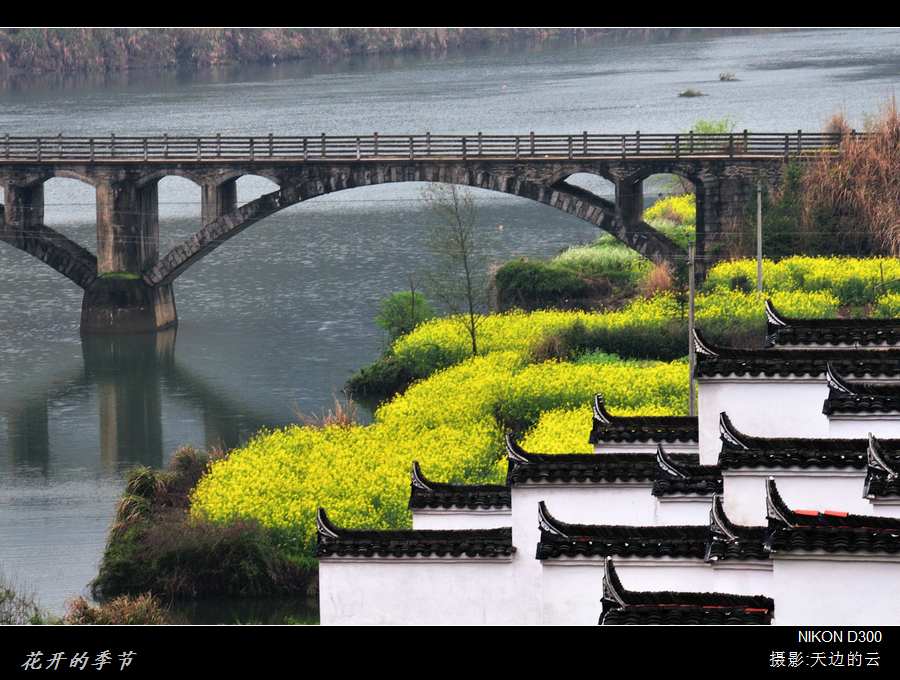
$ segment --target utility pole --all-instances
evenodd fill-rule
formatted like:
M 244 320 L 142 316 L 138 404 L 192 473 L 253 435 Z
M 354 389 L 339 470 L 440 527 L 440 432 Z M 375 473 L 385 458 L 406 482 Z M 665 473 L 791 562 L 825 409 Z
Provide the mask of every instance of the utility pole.
M 762 227 L 762 209 L 761 186 L 761 181 L 759 178 L 757 181 L 757 291 L 762 293 L 763 287 L 763 264 Z
M 692 243 L 688 248 L 689 284 L 689 306 L 688 321 L 689 343 L 689 415 L 693 417 L 696 413 L 696 399 L 694 378 L 695 360 L 694 334 L 695 312 L 695 247 Z

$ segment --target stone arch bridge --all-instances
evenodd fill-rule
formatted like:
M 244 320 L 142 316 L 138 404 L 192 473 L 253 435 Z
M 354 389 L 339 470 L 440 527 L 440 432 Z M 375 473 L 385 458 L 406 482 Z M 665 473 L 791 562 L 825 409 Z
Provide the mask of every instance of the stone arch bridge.
M 774 183 L 788 158 L 808 159 L 838 150 L 837 136 L 797 132 L 788 134 L 664 135 L 580 135 L 458 136 L 443 135 L 340 137 L 169 137 L 45 138 L 0 137 L 0 183 L 5 193 L 0 212 L 0 240 L 29 253 L 83 288 L 82 333 L 148 332 L 177 324 L 172 281 L 218 246 L 265 217 L 313 197 L 362 186 L 413 181 L 452 183 L 515 195 L 548 205 L 596 225 L 643 255 L 659 262 L 685 257 L 680 247 L 642 220 L 644 179 L 662 173 L 678 175 L 694 184 L 697 201 L 697 254 L 703 264 L 708 239 L 740 212 L 758 177 Z M 74 178 L 96 187 L 97 243 L 95 254 L 44 224 L 43 184 L 53 177 Z M 172 175 L 188 178 L 201 186 L 201 223 L 193 235 L 167 253 L 159 253 L 158 181 Z M 235 181 L 243 175 L 258 175 L 276 182 L 279 189 L 238 207 Z M 607 178 L 615 187 L 615 201 L 604 199 L 568 180 L 581 172 Z

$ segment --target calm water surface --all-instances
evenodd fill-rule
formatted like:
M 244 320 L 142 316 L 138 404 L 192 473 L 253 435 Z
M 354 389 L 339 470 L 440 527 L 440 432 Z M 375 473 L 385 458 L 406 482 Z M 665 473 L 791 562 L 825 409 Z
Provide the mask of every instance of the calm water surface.
M 23 253 L 0 243 L 0 570 L 18 585 L 36 592 L 42 606 L 59 614 L 66 599 L 82 592 L 94 576 L 126 471 L 137 463 L 161 467 L 180 444 L 235 446 L 259 428 L 296 422 L 298 412 L 321 412 L 353 371 L 377 358 L 385 339 L 373 322 L 379 300 L 428 267 L 423 231 L 430 221 L 418 185 L 392 185 L 346 191 L 293 207 L 254 226 L 187 271 L 175 284 L 180 327 L 160 336 L 81 342 L 78 331 L 81 292 L 74 285 Z M 248 67 L 198 74 L 141 74 L 110 78 L 36 79 L 0 84 L 0 133 L 82 135 L 180 133 L 281 134 L 443 132 L 607 132 L 688 130 L 695 120 L 730 117 L 739 129 L 774 131 L 820 128 L 830 114 L 841 108 L 857 125 L 900 85 L 900 30 L 878 29 L 819 31 L 625 46 L 470 54 L 441 59 L 405 58 L 357 60 L 325 67 L 306 65 Z M 515 256 L 549 256 L 569 245 L 592 241 L 597 231 L 579 220 L 521 199 L 478 192 L 480 226 L 496 262 Z M 46 184 L 47 223 L 94 250 L 93 190 L 73 180 L 55 179 Z M 160 184 L 162 250 L 197 229 L 200 189 L 186 180 L 168 177 Z M 194 620 L 262 620 L 266 616 L 227 603 L 190 614 Z M 273 189 L 264 179 L 248 177 L 239 181 L 239 201 Z M 686 100 L 675 95 L 690 86 L 709 95 Z M 303 603 L 292 610 L 299 621 L 311 616 Z M 739 82 L 719 82 L 721 71 L 735 72 Z

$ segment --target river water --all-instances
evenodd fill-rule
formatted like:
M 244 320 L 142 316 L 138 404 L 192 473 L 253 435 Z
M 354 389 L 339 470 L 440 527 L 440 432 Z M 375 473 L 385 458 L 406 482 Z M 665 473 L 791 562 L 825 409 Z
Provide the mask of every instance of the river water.
M 298 413 L 321 413 L 352 372 L 378 357 L 386 340 L 373 321 L 380 299 L 429 266 L 424 233 L 430 218 L 418 185 L 392 185 L 346 191 L 293 207 L 254 226 L 187 271 L 175 285 L 180 324 L 175 334 L 83 342 L 79 336 L 80 289 L 25 254 L 0 243 L 0 571 L 22 589 L 34 591 L 43 607 L 60 614 L 67 598 L 83 593 L 95 574 L 126 471 L 137 463 L 162 467 L 180 444 L 235 446 L 259 428 L 297 422 Z M 786 33 L 632 45 L 473 53 L 442 58 L 410 57 L 361 59 L 324 66 L 305 64 L 245 67 L 198 73 L 134 74 L 110 77 L 21 79 L 0 84 L 0 134 L 243 134 L 472 133 L 686 131 L 697 119 L 731 118 L 737 130 L 774 131 L 818 130 L 831 113 L 841 109 L 858 125 L 900 86 L 900 29 L 853 29 Z M 477 192 L 480 226 L 495 262 L 518 256 L 550 256 L 569 245 L 592 241 L 597 231 L 579 220 L 522 199 Z M 58 178 L 46 184 L 46 222 L 93 250 L 94 198 L 89 186 Z M 186 180 L 167 177 L 160 185 L 162 251 L 198 228 L 199 189 Z M 239 202 L 273 189 L 266 180 L 250 177 L 239 181 Z M 221 614 L 194 614 L 193 620 L 242 620 L 226 606 Z M 679 99 L 678 91 L 698 88 L 708 96 Z M 738 82 L 719 82 L 723 70 L 737 74 Z

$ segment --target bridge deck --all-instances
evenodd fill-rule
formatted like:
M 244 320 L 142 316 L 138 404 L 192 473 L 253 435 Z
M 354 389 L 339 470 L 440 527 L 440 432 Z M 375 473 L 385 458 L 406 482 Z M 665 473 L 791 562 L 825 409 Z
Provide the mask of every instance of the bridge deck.
M 6 135 L 0 139 L 0 163 L 83 163 L 87 162 L 146 163 L 195 162 L 202 163 L 245 162 L 281 163 L 351 161 L 391 161 L 408 160 L 437 162 L 481 159 L 498 161 L 535 160 L 557 161 L 574 160 L 737 158 L 756 160 L 814 156 L 824 153 L 839 153 L 842 137 L 840 133 L 804 133 L 799 130 L 793 133 L 673 134 L 636 133 L 619 135 L 581 133 L 573 135 L 486 135 L 479 133 L 471 135 L 396 135 L 283 137 L 271 135 L 253 137 L 215 136 L 97 137 L 26 137 Z M 854 131 L 850 135 L 855 138 L 864 136 Z

